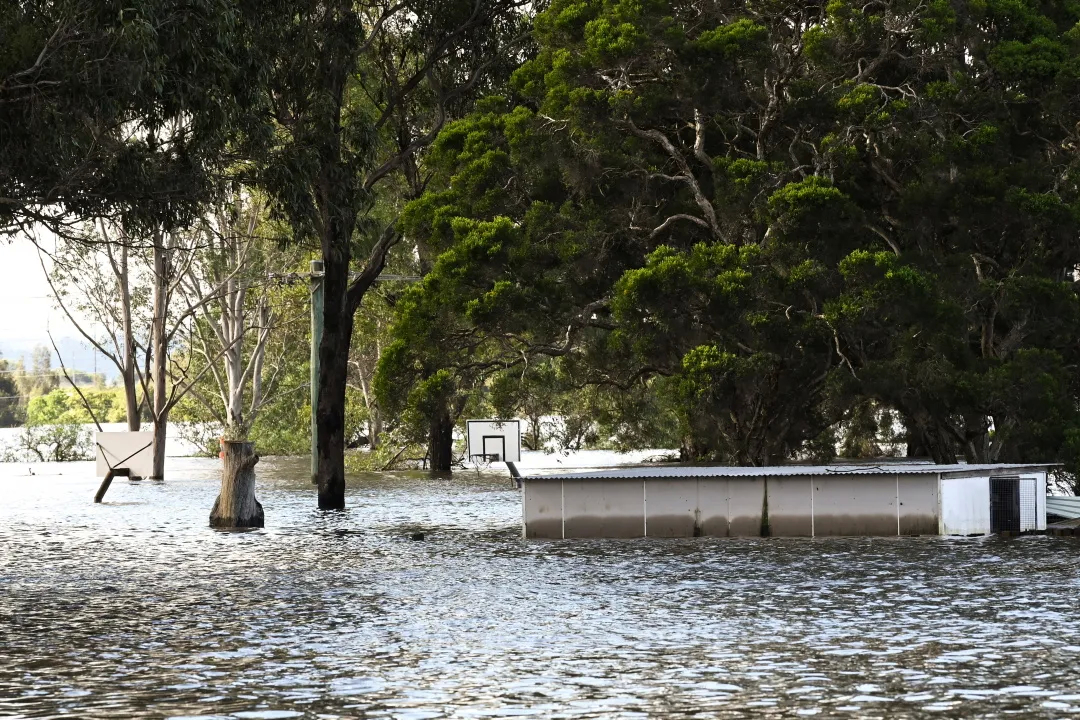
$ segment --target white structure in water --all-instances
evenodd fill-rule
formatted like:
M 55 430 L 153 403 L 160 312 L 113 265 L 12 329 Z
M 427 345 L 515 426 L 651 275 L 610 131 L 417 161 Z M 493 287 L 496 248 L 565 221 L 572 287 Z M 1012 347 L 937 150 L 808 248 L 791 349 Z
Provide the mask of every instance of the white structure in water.
M 523 527 L 527 538 L 738 536 L 837 536 L 980 535 L 1001 532 L 1033 532 L 1046 530 L 1046 478 L 1049 465 L 950 465 L 885 463 L 880 465 L 745 467 L 697 467 L 675 466 L 637 467 L 523 478 Z
M 99 432 L 95 433 L 96 455 L 96 477 L 105 477 L 111 468 L 121 467 L 129 469 L 131 476 L 137 478 L 150 477 L 153 473 L 153 432 Z
M 516 420 L 468 420 L 466 423 L 469 460 L 484 462 L 503 462 L 512 463 L 520 461 L 520 422 Z

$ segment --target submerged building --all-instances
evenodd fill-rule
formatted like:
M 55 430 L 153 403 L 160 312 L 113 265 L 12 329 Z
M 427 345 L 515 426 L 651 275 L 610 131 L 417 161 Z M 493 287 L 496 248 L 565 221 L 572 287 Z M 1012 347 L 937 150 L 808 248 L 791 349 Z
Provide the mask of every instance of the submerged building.
M 522 478 L 523 526 L 526 538 L 609 538 L 717 536 L 869 536 L 970 535 L 1035 532 L 1046 530 L 1046 477 L 1050 466 L 1025 464 L 953 465 L 883 463 L 879 465 L 745 467 L 673 466 L 635 467 Z

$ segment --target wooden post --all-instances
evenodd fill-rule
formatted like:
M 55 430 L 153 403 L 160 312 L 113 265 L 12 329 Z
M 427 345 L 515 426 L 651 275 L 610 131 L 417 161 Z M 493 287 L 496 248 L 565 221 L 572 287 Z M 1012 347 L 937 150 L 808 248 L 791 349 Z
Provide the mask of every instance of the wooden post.
M 319 354 L 323 334 L 324 308 L 323 261 L 314 260 L 310 262 L 311 328 L 310 365 L 310 395 L 311 411 L 310 415 L 311 451 L 311 481 L 317 484 L 318 464 L 318 435 L 317 414 L 319 390 L 319 375 L 320 365 Z
M 226 528 L 264 527 L 264 515 L 262 506 L 255 497 L 255 477 L 254 467 L 260 458 L 254 453 L 253 444 L 249 442 L 223 441 L 223 457 L 221 489 L 210 515 L 210 527 Z
M 112 482 L 115 477 L 130 477 L 130 470 L 127 468 L 113 468 L 108 470 L 94 498 L 94 503 L 101 503 Z

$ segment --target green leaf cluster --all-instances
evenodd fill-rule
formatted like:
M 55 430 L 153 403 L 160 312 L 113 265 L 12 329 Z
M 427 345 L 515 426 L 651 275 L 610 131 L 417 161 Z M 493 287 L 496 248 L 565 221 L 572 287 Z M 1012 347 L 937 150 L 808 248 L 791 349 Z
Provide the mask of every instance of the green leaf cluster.
M 1080 299 L 1074 274 L 1080 263 L 1080 170 L 1078 155 L 1080 5 L 1032 0 L 867 4 L 836 0 L 823 4 L 555 1 L 535 19 L 536 52 L 515 72 L 511 90 L 445 130 L 429 159 L 435 182 L 404 214 L 401 227 L 442 250 L 431 273 L 399 306 L 392 357 L 381 366 L 380 397 L 397 407 L 422 408 L 425 388 L 411 395 L 395 387 L 426 388 L 418 379 L 439 376 L 438 394 L 498 396 L 500 412 L 544 403 L 566 415 L 565 389 L 582 387 L 614 399 L 650 394 L 654 413 L 678 429 L 683 456 L 752 464 L 827 455 L 833 452 L 903 451 L 944 461 L 1071 460 L 1079 424 Z M 513 376 L 537 399 L 506 390 Z

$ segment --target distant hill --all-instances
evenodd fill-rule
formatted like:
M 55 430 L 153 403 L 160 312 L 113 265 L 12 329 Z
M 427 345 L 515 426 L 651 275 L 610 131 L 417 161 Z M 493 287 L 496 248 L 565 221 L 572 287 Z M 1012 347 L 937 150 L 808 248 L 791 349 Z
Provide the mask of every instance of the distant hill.
M 66 337 L 57 339 L 57 345 L 63 356 L 64 365 L 70 370 L 77 370 L 87 373 L 97 372 L 104 373 L 109 383 L 120 376 L 114 365 L 82 338 Z M 41 345 L 51 349 L 47 336 L 38 341 L 26 339 L 8 340 L 0 337 L 0 352 L 3 358 L 12 361 L 22 360 L 29 367 L 32 352 L 36 346 Z M 60 363 L 53 352 L 53 369 L 59 369 Z

